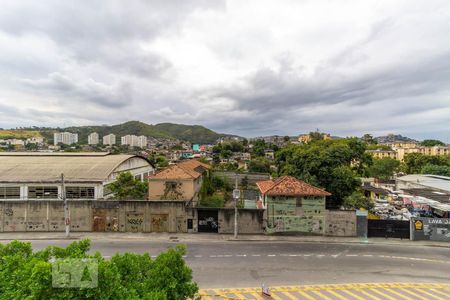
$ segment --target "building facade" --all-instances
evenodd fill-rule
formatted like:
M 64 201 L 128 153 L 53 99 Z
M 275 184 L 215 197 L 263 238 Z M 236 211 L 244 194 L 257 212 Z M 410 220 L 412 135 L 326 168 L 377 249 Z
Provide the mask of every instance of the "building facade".
M 70 199 L 98 200 L 110 198 L 114 195 L 108 191 L 107 185 L 115 180 L 118 174 L 122 172 L 129 172 L 137 178 L 143 179 L 154 173 L 154 167 L 144 158 L 133 155 L 112 155 L 108 153 L 48 153 L 22 152 L 0 152 L 0 200 L 34 200 L 45 199 L 62 200 L 62 181 L 61 174 L 64 174 L 66 197 Z
M 78 134 L 74 133 L 66 132 L 57 132 L 59 133 L 54 133 L 54 145 L 58 145 L 60 143 L 64 144 L 69 145 L 73 144 L 78 143 Z
M 131 135 L 128 135 L 121 137 L 121 145 L 125 145 L 131 147 L 147 148 L 147 137 L 142 135 L 141 136 Z
M 284 176 L 274 180 L 269 180 L 257 182 L 257 186 L 260 192 L 260 199 L 257 207 L 265 208 L 266 233 L 285 232 L 297 232 L 317 234 L 325 234 L 325 228 L 326 204 L 325 197 L 331 194 L 321 189 L 310 185 L 291 176 Z
M 104 136 L 103 137 L 103 145 L 109 145 L 109 146 L 117 144 L 116 143 L 116 136 L 113 134 L 109 134 Z
M 98 133 L 94 132 L 88 135 L 88 144 L 91 145 L 97 145 L 99 142 L 99 137 Z

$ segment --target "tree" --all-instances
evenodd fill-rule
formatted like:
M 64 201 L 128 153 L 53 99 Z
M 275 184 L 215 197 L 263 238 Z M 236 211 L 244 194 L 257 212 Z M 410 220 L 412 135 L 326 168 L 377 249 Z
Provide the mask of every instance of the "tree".
M 427 139 L 425 140 L 424 140 L 420 143 L 421 145 L 426 147 L 441 146 L 445 146 L 445 143 L 441 142 L 443 141 L 432 139 Z
M 324 188 L 332 194 L 331 199 L 337 204 L 341 203 L 345 197 L 350 195 L 359 187 L 360 183 L 357 177 L 366 175 L 366 168 L 371 165 L 372 161 L 371 157 L 365 152 L 366 148 L 364 143 L 354 138 L 350 139 L 328 140 L 316 141 L 312 143 L 296 145 L 291 144 L 276 153 L 277 172 L 279 176 L 286 175 L 290 175 L 298 178 L 310 184 Z
M 253 157 L 264 157 L 265 153 L 266 145 L 265 141 L 263 139 L 259 139 L 255 141 L 254 141 L 252 145 L 251 153 Z
M 367 144 L 377 144 L 378 142 L 379 141 L 375 140 L 371 134 L 364 134 L 361 139 Z
M 402 170 L 406 173 L 411 174 L 416 174 L 421 173 L 421 170 L 428 164 L 442 166 L 450 166 L 450 156 L 430 156 L 419 153 L 410 153 L 405 155 L 402 166 Z
M 100 253 L 89 254 L 90 240 L 83 240 L 78 242 L 74 242 L 65 248 L 51 246 L 36 252 L 32 251 L 31 243 L 15 241 L 5 245 L 0 244 L 0 299 L 124 299 L 192 299 L 198 291 L 198 285 L 192 281 L 192 271 L 185 263 L 182 256 L 186 254 L 186 247 L 182 245 L 170 249 L 158 255 L 156 259 L 152 260 L 149 254 L 133 254 L 127 253 L 114 255 L 110 260 L 106 260 Z M 68 259 L 79 259 L 79 261 L 95 260 L 98 265 L 98 286 L 93 288 L 71 288 L 65 287 L 57 288 L 52 285 L 53 276 L 52 269 L 53 264 L 69 263 L 73 266 L 68 270 L 72 273 L 77 271 L 76 264 Z M 82 274 L 92 278 L 89 270 L 83 269 Z M 65 283 L 65 278 L 71 278 L 64 274 L 61 283 Z
M 108 185 L 108 187 L 114 195 L 114 198 L 121 200 L 132 199 L 146 199 L 148 192 L 148 183 L 135 179 L 133 175 L 129 172 L 124 172 L 119 174 L 114 182 Z
M 270 163 L 267 159 L 263 158 L 255 158 L 250 161 L 248 167 L 249 172 L 264 173 L 269 173 L 270 171 Z
M 288 142 L 290 141 L 290 137 L 288 136 L 284 136 L 283 139 L 283 141 L 287 143 Z
M 372 209 L 374 207 L 374 203 L 368 198 L 367 198 L 360 192 L 355 192 L 350 195 L 344 198 L 343 205 L 345 208 L 350 209 L 360 209 L 362 208 L 368 210 Z
M 424 174 L 430 174 L 434 175 L 449 176 L 450 178 L 450 166 L 440 165 L 427 164 L 421 169 L 421 173 Z
M 373 163 L 368 169 L 368 176 L 384 180 L 388 180 L 392 178 L 394 174 L 398 171 L 400 164 L 401 163 L 397 160 L 392 158 L 384 157 L 386 158 L 377 159 L 373 159 Z

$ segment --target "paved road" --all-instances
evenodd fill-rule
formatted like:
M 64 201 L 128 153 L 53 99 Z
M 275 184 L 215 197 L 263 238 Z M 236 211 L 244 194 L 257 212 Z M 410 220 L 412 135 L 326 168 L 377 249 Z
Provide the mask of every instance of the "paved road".
M 352 244 L 337 244 L 282 242 L 207 241 L 190 241 L 185 243 L 188 247 L 188 255 L 184 258 L 194 271 L 194 278 L 202 288 L 258 287 L 263 283 L 274 286 L 344 283 L 388 282 L 427 283 L 450 283 L 450 250 L 446 248 Z M 148 253 L 155 255 L 178 243 L 175 241 L 109 240 L 92 240 L 92 251 L 99 251 L 107 258 L 117 252 L 125 252 Z M 49 245 L 66 246 L 70 241 L 58 240 L 35 240 L 31 243 L 36 250 Z

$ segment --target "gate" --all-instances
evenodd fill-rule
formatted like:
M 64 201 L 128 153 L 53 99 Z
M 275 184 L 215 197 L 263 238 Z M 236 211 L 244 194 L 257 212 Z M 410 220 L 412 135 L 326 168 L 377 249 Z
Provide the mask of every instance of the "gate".
M 393 238 L 410 239 L 410 221 L 390 220 L 372 220 L 368 219 L 368 237 L 383 237 L 387 238 L 389 237 Z
M 201 209 L 197 210 L 198 216 L 198 232 L 207 232 L 218 233 L 218 209 Z

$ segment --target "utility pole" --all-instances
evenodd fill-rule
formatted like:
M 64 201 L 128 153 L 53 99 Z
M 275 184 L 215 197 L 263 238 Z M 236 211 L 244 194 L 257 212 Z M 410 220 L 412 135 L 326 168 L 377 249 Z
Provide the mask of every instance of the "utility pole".
M 70 225 L 69 210 L 66 196 L 65 185 L 64 174 L 61 174 L 61 197 L 64 203 L 64 209 L 65 229 L 65 234 L 68 239 L 70 232 Z
M 237 239 L 238 231 L 238 213 L 237 204 L 238 200 L 240 197 L 240 191 L 238 188 L 238 176 L 236 172 L 235 177 L 235 188 L 233 191 L 233 197 L 235 201 L 235 205 L 234 224 L 234 238 Z

